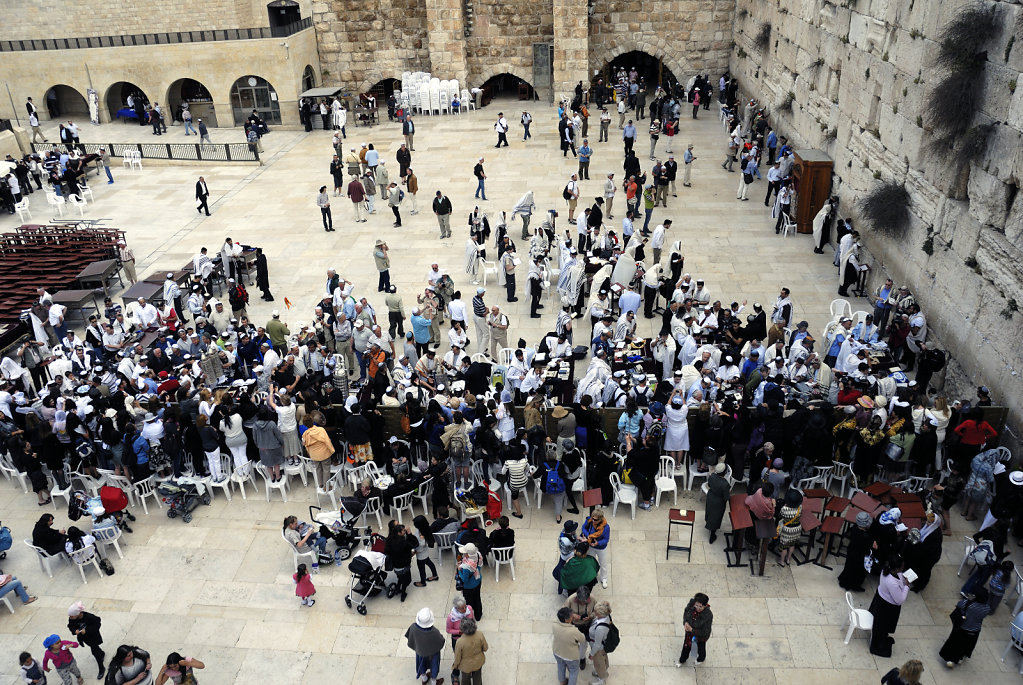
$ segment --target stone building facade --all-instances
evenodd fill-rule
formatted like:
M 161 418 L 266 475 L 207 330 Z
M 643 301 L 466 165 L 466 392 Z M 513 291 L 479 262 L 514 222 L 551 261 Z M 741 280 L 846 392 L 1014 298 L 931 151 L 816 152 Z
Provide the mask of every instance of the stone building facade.
M 869 252 L 871 289 L 888 276 L 911 287 L 926 314 L 930 333 L 952 358 L 947 372 L 949 397 L 971 399 L 976 385 L 988 384 L 997 403 L 1010 407 L 1016 426 L 1023 411 L 1023 350 L 1017 342 L 1023 316 L 1018 310 L 1023 303 L 1023 196 L 1017 194 L 1023 173 L 1023 91 L 1015 89 L 1023 64 L 1023 7 L 1013 2 L 983 2 L 994 14 L 994 29 L 975 45 L 976 52 L 986 51 L 979 73 L 981 96 L 967 104 L 975 110 L 969 131 L 991 125 L 984 150 L 970 157 L 958 149 L 930 151 L 938 135 L 933 120 L 951 116 L 957 92 L 939 92 L 936 108 L 931 96 L 948 71 L 937 63 L 941 36 L 967 2 L 849 0 L 737 1 L 731 67 L 744 92 L 760 99 L 770 110 L 781 135 L 787 135 L 796 147 L 820 148 L 834 159 L 834 187 L 841 201 L 841 215 L 861 219 L 858 202 L 885 180 L 904 185 L 911 197 L 908 227 L 891 235 L 859 221 L 863 245 Z

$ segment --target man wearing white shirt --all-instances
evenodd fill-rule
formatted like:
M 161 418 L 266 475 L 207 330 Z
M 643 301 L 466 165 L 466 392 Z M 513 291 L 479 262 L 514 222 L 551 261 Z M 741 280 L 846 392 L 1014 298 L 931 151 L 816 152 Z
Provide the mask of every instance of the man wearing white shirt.
M 865 344 L 869 344 L 878 341 L 878 327 L 873 324 L 873 314 L 867 314 L 864 322 L 859 323 L 853 328 L 851 337 Z
M 281 362 L 281 356 L 267 343 L 263 343 L 261 347 L 263 354 L 262 364 L 267 373 L 271 374 Z
M 452 322 L 457 321 L 461 323 L 464 330 L 466 323 L 466 319 L 467 311 L 465 303 L 460 298 L 461 294 L 460 291 L 456 291 L 452 300 L 448 303 L 447 310 Z
M 436 287 L 442 276 L 443 275 L 439 268 L 438 264 L 434 263 L 431 267 L 426 276 L 429 285 Z
M 63 305 L 51 302 L 48 309 L 48 321 L 53 330 L 58 341 L 67 336 L 67 328 L 65 322 L 65 314 L 68 308 Z
M 138 305 L 135 312 L 137 321 L 142 328 L 155 328 L 159 323 L 159 313 L 155 306 L 146 302 L 145 298 L 140 297 L 138 300 Z
M 604 188 L 604 197 L 607 216 L 608 219 L 613 219 L 612 209 L 614 198 L 617 188 L 614 180 L 614 173 L 609 173 Z
M 671 227 L 672 221 L 666 218 L 663 223 L 656 226 L 650 240 L 650 244 L 653 254 L 653 264 L 659 264 L 664 243 L 665 243 L 665 231 Z
M 711 297 L 709 289 L 705 287 L 703 279 L 697 279 L 695 288 L 692 294 L 693 299 L 695 303 L 704 306 L 710 303 Z
M 498 134 L 498 138 L 496 148 L 502 147 L 502 142 L 505 147 L 509 146 L 506 135 L 509 127 L 507 120 L 503 114 L 503 112 L 499 112 L 497 121 L 495 124 L 495 130 Z
M 543 366 L 537 363 L 526 375 L 521 382 L 519 389 L 524 396 L 532 393 L 543 384 Z
M 575 219 L 576 223 L 578 236 L 577 241 L 577 249 L 585 252 L 591 248 L 589 243 L 588 212 L 591 210 L 587 208 Z

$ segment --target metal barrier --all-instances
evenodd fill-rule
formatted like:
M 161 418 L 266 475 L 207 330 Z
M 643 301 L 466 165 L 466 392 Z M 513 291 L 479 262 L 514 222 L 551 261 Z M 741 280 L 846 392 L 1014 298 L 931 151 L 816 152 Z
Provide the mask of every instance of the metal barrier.
M 86 154 L 97 153 L 101 147 L 106 150 L 111 157 L 124 157 L 126 151 L 139 152 L 143 159 L 158 159 L 225 162 L 259 162 L 259 152 L 251 149 L 248 143 L 211 144 L 207 143 L 115 143 L 108 144 L 84 143 L 79 146 Z M 43 152 L 62 147 L 51 143 L 37 146 L 34 142 L 32 146 L 34 152 Z
M 159 45 L 202 42 L 259 39 L 288 37 L 312 26 L 312 17 L 308 17 L 284 26 L 156 33 L 68 38 L 29 39 L 0 41 L 0 52 L 78 49 Z

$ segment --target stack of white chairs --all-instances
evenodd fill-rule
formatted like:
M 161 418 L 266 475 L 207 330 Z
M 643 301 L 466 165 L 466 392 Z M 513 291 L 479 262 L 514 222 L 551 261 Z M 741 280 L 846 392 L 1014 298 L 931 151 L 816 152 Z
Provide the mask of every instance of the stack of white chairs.
M 469 90 L 464 88 L 461 90 L 461 94 L 460 101 L 462 110 L 468 110 L 472 104 L 474 110 L 474 104 L 471 100 Z
M 425 114 L 430 114 L 430 91 L 429 84 L 420 83 L 417 87 L 420 113 Z

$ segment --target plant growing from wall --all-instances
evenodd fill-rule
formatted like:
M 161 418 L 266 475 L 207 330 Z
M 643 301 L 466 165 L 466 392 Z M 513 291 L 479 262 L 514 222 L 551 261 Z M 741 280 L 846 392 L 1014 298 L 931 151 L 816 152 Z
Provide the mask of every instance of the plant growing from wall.
M 743 7 L 738 10 L 737 15 L 737 16 L 740 20 L 744 20 L 749 14 L 748 10 L 744 7 Z
M 890 180 L 879 183 L 865 196 L 858 201 L 858 205 L 862 219 L 876 231 L 892 237 L 900 237 L 909 226 L 911 221 L 910 208 L 911 199 L 908 191 L 903 183 Z
M 789 90 L 778 105 L 776 110 L 786 112 L 791 112 L 793 108 L 793 104 L 795 100 L 795 93 Z
M 1014 298 L 1009 298 L 1007 302 L 1005 307 L 1001 310 L 1000 315 L 1005 319 L 1011 319 L 1014 313 L 1019 311 L 1019 306 Z
M 737 55 L 740 59 L 744 59 L 748 56 L 747 55 L 746 51 L 740 46 L 737 51 Z
M 927 124 L 938 139 L 944 139 L 946 144 L 951 144 L 971 127 L 982 100 L 984 79 L 983 74 L 987 60 L 986 45 L 999 26 L 996 7 L 975 2 L 964 7 L 943 29 L 939 39 L 939 50 L 935 65 L 943 75 L 931 90 L 926 100 Z
M 760 28 L 754 39 L 754 44 L 762 51 L 766 51 L 770 44 L 770 42 L 772 27 L 769 22 L 765 22 Z
M 929 256 L 933 255 L 934 251 L 934 239 L 932 235 L 928 235 L 928 236 L 923 243 L 922 250 Z

